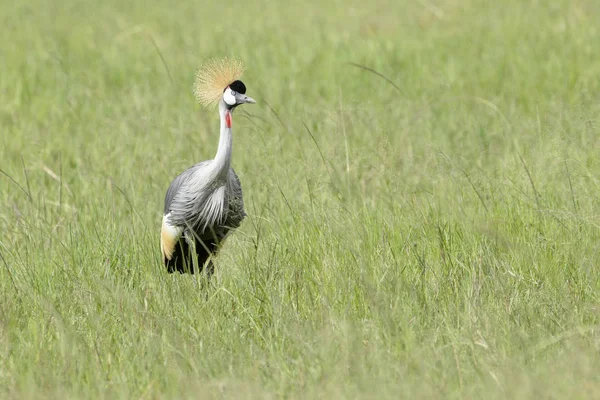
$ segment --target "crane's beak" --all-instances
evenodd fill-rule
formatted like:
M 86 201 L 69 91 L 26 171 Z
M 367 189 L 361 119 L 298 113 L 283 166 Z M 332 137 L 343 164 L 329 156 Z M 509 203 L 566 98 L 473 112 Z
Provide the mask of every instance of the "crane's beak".
M 244 103 L 255 104 L 256 102 L 253 98 L 244 95 L 243 103 L 244 101 Z
M 236 105 L 244 104 L 248 103 L 249 104 L 253 104 L 257 102 L 252 98 L 248 96 L 244 95 L 246 94 L 237 93 L 235 97 L 236 99 Z

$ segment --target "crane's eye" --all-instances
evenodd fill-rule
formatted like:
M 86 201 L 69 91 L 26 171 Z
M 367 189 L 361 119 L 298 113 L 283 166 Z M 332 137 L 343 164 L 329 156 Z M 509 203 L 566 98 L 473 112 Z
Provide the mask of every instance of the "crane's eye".
M 236 91 L 231 90 L 231 94 L 232 96 L 236 96 L 237 95 Z

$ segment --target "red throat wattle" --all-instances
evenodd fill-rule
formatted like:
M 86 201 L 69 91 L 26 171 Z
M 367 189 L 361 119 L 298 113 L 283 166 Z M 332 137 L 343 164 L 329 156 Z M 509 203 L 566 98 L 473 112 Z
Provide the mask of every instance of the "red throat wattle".
M 231 114 L 230 111 L 227 111 L 225 116 L 225 120 L 227 128 L 231 128 L 232 122 Z

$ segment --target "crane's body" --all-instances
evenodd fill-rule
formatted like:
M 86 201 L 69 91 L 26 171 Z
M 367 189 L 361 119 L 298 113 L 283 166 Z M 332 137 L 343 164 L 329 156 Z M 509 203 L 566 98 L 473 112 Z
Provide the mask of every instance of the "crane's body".
M 209 276 L 213 273 L 214 268 L 211 257 L 217 253 L 219 246 L 231 231 L 239 227 L 246 214 L 244 208 L 241 184 L 237 175 L 231 167 L 232 145 L 232 113 L 239 104 L 254 103 L 253 99 L 245 95 L 246 87 L 240 80 L 230 81 L 237 76 L 228 77 L 229 84 L 223 89 L 219 103 L 219 114 L 221 123 L 219 145 L 214 159 L 201 162 L 189 168 L 177 176 L 170 185 L 166 192 L 161 232 L 161 249 L 163 260 L 168 272 L 194 273 L 193 255 L 197 256 L 197 267 L 201 272 L 204 268 Z M 213 87 L 211 96 L 215 96 Z

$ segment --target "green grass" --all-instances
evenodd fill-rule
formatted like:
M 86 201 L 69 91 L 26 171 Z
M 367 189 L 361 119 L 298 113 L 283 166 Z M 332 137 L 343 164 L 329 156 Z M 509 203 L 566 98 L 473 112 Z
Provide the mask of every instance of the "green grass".
M 283 1 L 176 2 L 24 0 L 0 5 L 0 322 L 0 397 L 7 398 L 595 398 L 600 397 L 600 128 L 600 7 L 595 0 L 308 1 L 289 6 Z M 257 103 L 234 114 L 234 166 L 242 182 L 249 217 L 223 248 L 211 287 L 206 288 L 198 277 L 168 275 L 160 262 L 159 235 L 163 196 L 172 178 L 193 163 L 213 157 L 218 140 L 218 117 L 196 105 L 191 89 L 196 68 L 209 56 L 241 56 L 248 66 L 243 78 Z M 392 83 L 351 63 L 375 69 Z

